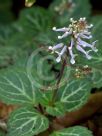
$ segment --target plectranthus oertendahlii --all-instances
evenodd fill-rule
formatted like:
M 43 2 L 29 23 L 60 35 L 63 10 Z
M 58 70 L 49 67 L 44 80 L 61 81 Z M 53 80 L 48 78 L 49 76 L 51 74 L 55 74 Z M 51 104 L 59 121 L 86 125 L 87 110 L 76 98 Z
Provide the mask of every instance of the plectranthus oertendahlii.
M 92 42 L 91 44 L 85 41 L 86 39 L 88 40 L 92 38 L 92 35 L 90 31 L 89 31 L 93 26 L 92 24 L 88 25 L 85 17 L 83 18 L 81 18 L 77 21 L 72 18 L 70 20 L 71 24 L 67 27 L 63 27 L 63 28 L 56 29 L 56 27 L 53 27 L 53 30 L 57 32 L 61 32 L 65 33 L 61 36 L 58 36 L 58 39 L 62 39 L 67 37 L 70 36 L 69 46 L 66 45 L 62 43 L 57 44 L 54 46 L 49 46 L 49 50 L 53 50 L 51 51 L 54 52 L 58 54 L 58 57 L 56 59 L 57 62 L 59 63 L 64 55 L 67 53 L 71 56 L 69 56 L 70 58 L 70 62 L 71 64 L 75 64 L 75 56 L 77 56 L 73 53 L 73 49 L 75 46 L 77 50 L 84 54 L 87 59 L 89 60 L 93 57 L 89 54 L 91 50 L 92 51 L 97 52 L 98 50 L 95 46 L 95 45 L 97 41 Z M 89 48 L 90 49 L 86 51 L 85 48 Z

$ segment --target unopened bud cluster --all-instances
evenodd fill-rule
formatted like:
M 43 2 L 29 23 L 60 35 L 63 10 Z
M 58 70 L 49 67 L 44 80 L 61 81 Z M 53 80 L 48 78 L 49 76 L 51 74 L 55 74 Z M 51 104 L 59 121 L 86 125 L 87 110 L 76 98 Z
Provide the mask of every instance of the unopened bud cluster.
M 62 4 L 61 2 L 60 5 L 55 7 L 54 10 L 60 14 L 61 16 L 63 14 L 66 9 L 68 12 L 73 11 L 74 6 L 75 8 L 75 3 L 71 0 L 62 0 Z

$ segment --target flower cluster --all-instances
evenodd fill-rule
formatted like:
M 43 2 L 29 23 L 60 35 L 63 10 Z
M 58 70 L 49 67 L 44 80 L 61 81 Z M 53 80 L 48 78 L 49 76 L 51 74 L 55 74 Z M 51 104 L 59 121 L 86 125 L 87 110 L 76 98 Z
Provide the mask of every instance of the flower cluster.
M 62 3 L 58 6 L 57 6 L 54 8 L 56 12 L 58 12 L 61 16 L 63 14 L 65 10 L 68 10 L 69 12 L 74 10 L 72 9 L 75 7 L 75 3 L 71 0 L 62 0 Z
M 56 60 L 58 62 L 60 62 L 62 57 L 65 53 L 69 53 L 70 55 L 70 59 L 71 57 L 70 61 L 72 65 L 73 64 L 75 63 L 75 56 L 76 56 L 73 52 L 73 47 L 75 46 L 77 50 L 84 54 L 86 57 L 86 58 L 90 60 L 92 58 L 89 54 L 91 50 L 92 51 L 97 52 L 99 50 L 95 48 L 96 41 L 92 42 L 91 44 L 85 41 L 86 38 L 88 40 L 92 38 L 91 32 L 88 30 L 94 26 L 92 24 L 88 25 L 85 17 L 83 18 L 81 18 L 77 21 L 72 18 L 70 20 L 71 24 L 67 27 L 59 28 L 61 29 L 56 29 L 56 27 L 53 27 L 53 30 L 57 32 L 63 32 L 65 33 L 61 36 L 58 36 L 58 39 L 62 39 L 67 37 L 70 36 L 71 38 L 69 46 L 65 45 L 62 43 L 60 43 L 52 47 L 53 46 L 49 46 L 49 49 L 58 54 L 58 56 Z M 86 51 L 85 48 L 90 48 L 90 50 Z

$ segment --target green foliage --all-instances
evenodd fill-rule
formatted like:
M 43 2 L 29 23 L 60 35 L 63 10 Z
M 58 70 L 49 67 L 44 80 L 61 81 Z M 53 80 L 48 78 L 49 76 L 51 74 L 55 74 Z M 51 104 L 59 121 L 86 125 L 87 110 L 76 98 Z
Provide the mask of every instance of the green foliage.
M 56 7 L 61 8 L 62 0 L 54 0 L 50 7 L 46 10 L 40 7 L 33 7 L 29 9 L 24 9 L 21 13 L 19 19 L 13 23 L 9 25 L 4 25 L 3 22 L 7 24 L 11 21 L 8 10 L 11 5 L 11 1 L 5 0 L 5 2 L 0 2 L 0 14 L 3 14 L 0 17 L 0 36 L 0 70 L 0 89 L 0 99 L 5 103 L 10 104 L 14 104 L 19 105 L 17 109 L 13 112 L 11 114 L 8 120 L 8 131 L 7 136 L 32 136 L 37 135 L 48 129 L 50 125 L 53 121 L 53 118 L 57 116 L 64 116 L 66 112 L 74 111 L 78 109 L 84 105 L 87 101 L 89 97 L 92 88 L 98 88 L 102 87 L 102 48 L 102 32 L 102 16 L 97 16 L 91 17 L 91 8 L 89 0 L 78 0 L 73 1 L 73 6 L 70 5 L 66 7 L 67 0 L 63 0 L 65 3 L 65 8 L 60 11 L 56 11 Z M 90 23 L 91 21 L 94 25 L 94 29 L 92 29 L 93 36 L 92 41 L 98 40 L 97 44 L 98 52 L 96 53 L 92 53 L 93 58 L 91 61 L 86 59 L 79 53 L 77 57 L 77 63 L 73 66 L 68 64 L 68 66 L 66 65 L 58 89 L 57 83 L 60 76 L 61 64 L 56 64 L 56 62 L 51 60 L 52 55 L 48 51 L 48 46 L 53 45 L 58 42 L 56 36 L 51 30 L 53 26 L 69 26 L 69 19 L 73 16 L 76 20 L 84 16 L 88 18 Z M 60 131 L 56 131 L 51 134 L 51 136 L 88 136 L 92 136 L 91 132 L 83 127 L 77 126 L 75 127 L 67 128 Z M 27 6 L 31 6 L 35 1 L 33 0 L 26 1 Z M 83 71 L 83 68 L 88 64 L 89 72 Z M 53 98 L 53 94 L 57 89 L 57 93 L 54 100 Z M 81 72 L 76 75 L 78 69 Z M 0 136 L 4 135 L 0 130 Z M 5 13 L 9 18 L 4 17 Z M 37 50 L 40 48 L 40 51 Z
M 4 133 L 1 129 L 0 131 L 0 136 L 6 136 L 5 131 Z
M 92 18 L 91 21 L 92 23 L 93 21 L 94 27 L 92 30 L 93 36 L 92 41 L 89 42 L 91 42 L 97 40 L 97 42 L 96 46 L 98 50 L 98 52 L 96 53 L 92 53 L 92 57 L 93 56 L 91 61 L 88 60 L 83 58 L 82 56 L 81 58 L 81 54 L 79 57 L 78 60 L 79 66 L 80 64 L 84 66 L 87 65 L 88 65 L 91 70 L 91 72 L 90 77 L 89 77 L 92 82 L 93 86 L 93 87 L 100 88 L 101 86 L 102 77 L 101 79 L 102 72 L 101 67 L 102 69 L 102 45 L 101 47 L 102 41 L 102 35 L 101 30 L 102 32 L 101 28 L 102 24 L 102 20 L 101 18 L 102 16 L 96 16 Z
M 49 115 L 56 116 L 63 115 L 65 112 L 66 111 L 64 105 L 60 102 L 59 101 L 54 103 L 54 106 L 52 103 L 53 91 L 51 90 L 52 91 L 43 92 L 39 91 L 37 94 L 37 101 L 42 105 L 45 107 L 46 107 L 46 111 Z
M 35 95 L 34 88 L 31 83 L 27 74 L 24 70 L 9 70 L 6 72 L 1 72 L 4 74 L 0 74 L 0 96 L 1 100 L 7 103 L 12 104 L 27 104 L 31 105 L 29 104 L 33 105 L 35 102 Z
M 28 52 L 28 53 L 33 51 L 33 49 L 35 49 L 41 46 L 42 45 L 46 45 L 47 42 L 46 39 L 44 39 L 47 38 L 48 37 L 47 34 L 50 29 L 51 31 L 51 29 L 53 25 L 53 21 L 51 19 L 52 17 L 50 12 L 45 10 L 45 9 L 38 7 L 32 7 L 34 8 L 26 9 L 25 10 L 21 12 L 19 20 L 13 24 L 11 25 L 13 26 L 11 26 L 15 34 L 11 36 L 13 37 L 11 38 L 9 38 L 8 41 L 7 40 L 9 46 L 15 46 L 19 47 L 22 51 L 23 52 Z M 40 38 L 45 35 L 45 37 L 43 40 Z M 44 40 L 45 42 L 46 40 L 46 43 L 45 44 Z M 38 40 L 40 39 L 41 39 L 42 40 Z
M 67 87 L 66 85 L 65 88 L 60 90 L 58 96 L 59 94 L 59 99 L 60 97 L 59 101 L 64 104 L 65 104 L 66 108 L 66 111 L 72 111 L 79 108 L 80 107 L 86 102 L 90 93 L 90 87 L 91 89 L 90 82 L 91 81 L 86 80 L 82 80 L 82 79 L 80 80 L 73 80 L 72 82 L 72 80 L 67 83 Z
M 7 67 L 12 65 L 16 63 L 15 62 L 19 59 L 17 58 L 22 58 L 20 57 L 25 55 L 27 51 L 20 49 L 22 48 L 17 48 L 19 47 L 15 45 L 17 44 L 11 44 L 11 39 L 12 39 L 14 34 L 16 34 L 16 32 L 19 32 L 13 28 L 12 25 L 1 25 L 0 30 L 0 66 L 1 70 L 3 68 L 7 68 Z
M 42 115 L 37 111 L 31 107 L 32 108 L 26 107 L 22 107 L 24 108 L 20 108 L 12 113 L 9 119 L 8 125 L 9 127 L 9 131 L 7 135 L 8 136 L 20 136 L 18 135 L 23 136 L 33 136 L 38 134 L 42 132 L 48 128 L 49 122 L 47 118 Z
M 0 24 L 6 24 L 10 23 L 13 19 L 14 18 L 12 12 L 9 10 L 11 10 L 11 6 L 12 2 L 11 0 L 0 0 Z
M 54 133 L 49 136 L 87 136 L 85 135 L 90 136 L 92 136 L 92 134 L 89 130 L 85 128 L 80 126 L 75 126 L 77 127 L 72 127 L 64 129 L 60 131 L 52 132 Z
M 52 102 L 53 92 L 54 91 L 50 91 L 43 93 L 45 92 L 38 92 L 37 97 L 38 95 L 37 101 L 38 99 L 39 103 L 46 107 L 46 109 L 47 113 L 48 113 L 53 116 L 58 116 L 62 115 L 66 112 L 69 112 L 75 110 L 79 108 L 84 104 L 85 104 L 88 98 L 90 93 L 91 85 L 90 81 L 86 80 L 81 80 L 83 79 L 79 80 L 77 79 L 75 80 L 69 80 L 71 81 L 67 82 L 67 86 L 62 87 L 58 92 L 57 96 L 56 101 L 53 106 Z
M 52 19 L 52 17 L 50 12 L 45 10 L 46 9 L 44 9 L 40 7 L 32 7 L 34 8 L 26 9 L 25 10 L 21 12 L 20 18 L 18 23 L 20 27 L 21 26 L 22 27 L 22 31 L 24 30 L 26 33 L 28 29 L 28 32 L 34 32 L 32 33 L 36 32 L 34 33 L 43 32 L 47 32 L 45 31 L 51 29 L 52 25 L 51 17 Z

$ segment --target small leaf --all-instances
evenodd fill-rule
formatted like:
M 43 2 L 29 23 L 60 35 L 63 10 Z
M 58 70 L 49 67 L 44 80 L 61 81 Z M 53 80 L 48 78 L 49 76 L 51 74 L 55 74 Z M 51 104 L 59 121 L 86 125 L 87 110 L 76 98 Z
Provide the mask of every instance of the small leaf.
M 52 106 L 47 106 L 46 109 L 47 113 L 49 113 L 49 115 L 56 116 L 63 116 L 65 114 L 66 110 L 64 106 L 64 104 L 63 104 L 59 102 L 60 103 L 55 103 L 54 106 L 50 107 Z
M 35 104 L 35 90 L 30 81 L 27 74 L 24 69 L 17 70 L 16 68 L 11 70 L 10 69 L 5 72 L 6 71 L 2 71 L 2 73 L 0 73 L 0 99 L 4 102 L 11 104 L 28 104 L 32 105 Z
M 74 126 L 76 127 L 72 127 L 61 130 L 62 131 L 57 131 L 53 132 L 50 136 L 93 136 L 91 132 L 92 131 L 90 131 L 86 128 L 79 126 Z
M 18 109 L 12 113 L 11 114 L 11 115 L 8 122 L 8 135 L 6 136 L 33 136 L 38 134 L 44 131 L 48 128 L 49 124 L 49 122 L 47 118 L 42 115 L 34 109 L 32 108 L 34 107 L 29 108 L 25 107 Z
M 26 7 L 30 7 L 37 1 L 35 0 L 25 0 L 25 5 Z

